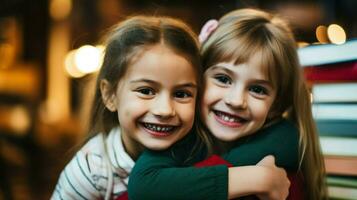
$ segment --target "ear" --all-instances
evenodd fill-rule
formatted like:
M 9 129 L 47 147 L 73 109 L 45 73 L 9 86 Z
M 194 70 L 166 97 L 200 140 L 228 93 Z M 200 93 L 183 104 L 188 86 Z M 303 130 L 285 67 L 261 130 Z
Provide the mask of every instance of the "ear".
M 103 102 L 106 107 L 109 111 L 114 112 L 117 110 L 116 105 L 117 100 L 116 98 L 115 91 L 113 94 L 112 89 L 112 87 L 110 83 L 107 80 L 103 79 L 100 83 L 100 89 Z

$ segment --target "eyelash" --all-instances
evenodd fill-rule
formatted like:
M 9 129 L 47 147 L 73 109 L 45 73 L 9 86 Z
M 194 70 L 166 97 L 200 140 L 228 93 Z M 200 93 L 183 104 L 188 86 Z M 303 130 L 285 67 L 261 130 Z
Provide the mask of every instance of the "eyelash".
M 230 77 L 224 74 L 218 74 L 213 77 L 217 82 L 219 82 L 221 84 L 232 84 L 232 81 Z
M 180 98 L 180 99 L 193 97 L 193 94 L 191 92 L 183 90 L 177 90 L 179 91 L 175 91 L 173 95 L 175 99 L 176 98 Z M 155 90 L 153 88 L 149 88 L 145 87 L 146 88 L 140 88 L 136 90 L 135 91 L 143 95 L 148 96 L 152 96 L 156 94 Z M 182 96 L 183 95 L 185 96 Z
M 265 87 L 257 85 L 254 85 L 249 87 L 249 91 L 250 91 L 260 96 L 264 95 L 268 95 L 268 91 Z
M 175 99 L 176 98 L 181 98 L 179 99 L 184 98 L 189 98 L 193 96 L 192 93 L 184 90 L 178 90 L 180 91 L 176 91 L 174 94 Z M 179 97 L 181 93 L 181 96 L 183 93 L 184 97 Z
M 140 88 L 135 91 L 141 94 L 149 96 L 149 95 L 152 96 L 150 95 L 155 95 L 155 93 L 154 89 L 146 87 L 144 88 Z

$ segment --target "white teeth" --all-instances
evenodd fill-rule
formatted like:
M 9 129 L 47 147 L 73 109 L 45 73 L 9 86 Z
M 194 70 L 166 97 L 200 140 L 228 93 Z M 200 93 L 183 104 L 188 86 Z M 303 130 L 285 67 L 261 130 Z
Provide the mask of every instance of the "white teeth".
M 243 119 L 241 119 L 237 117 L 233 117 L 225 114 L 221 112 L 217 111 L 216 114 L 223 120 L 227 122 L 239 122 Z
M 147 123 L 143 123 L 145 128 L 152 130 L 152 131 L 161 132 L 168 132 L 173 130 L 174 128 L 174 126 L 164 126 L 151 124 Z

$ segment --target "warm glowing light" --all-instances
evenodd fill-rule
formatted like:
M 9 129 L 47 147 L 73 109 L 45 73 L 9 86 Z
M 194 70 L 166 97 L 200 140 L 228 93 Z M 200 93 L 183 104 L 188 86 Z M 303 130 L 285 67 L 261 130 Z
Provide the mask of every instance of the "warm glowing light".
M 102 57 L 102 53 L 100 49 L 90 45 L 86 45 L 81 47 L 76 51 L 76 52 L 74 56 L 74 62 L 80 72 L 85 73 L 91 73 L 97 71 L 98 71 L 101 65 Z
M 96 48 L 102 52 L 100 53 L 104 53 L 105 47 L 106 46 L 101 45 L 97 45 Z
M 316 30 L 316 37 L 319 42 L 323 44 L 324 43 L 329 43 L 329 40 L 327 34 L 327 27 L 325 26 L 321 25 L 317 27 Z
M 309 45 L 309 43 L 305 42 L 299 42 L 297 43 L 299 48 L 301 48 L 305 47 Z
M 336 24 L 332 24 L 328 27 L 327 31 L 328 37 L 331 42 L 331 43 L 338 44 L 342 44 L 346 42 L 346 35 L 344 29 L 340 26 Z
M 84 76 L 86 74 L 79 70 L 75 64 L 74 59 L 75 50 L 71 50 L 73 51 L 68 52 L 65 59 L 65 69 L 69 76 L 73 77 L 74 78 L 79 78 Z
M 10 121 L 12 129 L 19 133 L 23 133 L 29 129 L 30 125 L 30 118 L 26 108 L 23 106 L 16 106 L 12 111 L 10 115 Z
M 70 13 L 72 9 L 72 4 L 71 0 L 52 0 L 50 3 L 50 15 L 53 19 L 60 20 L 64 19 L 69 16 Z

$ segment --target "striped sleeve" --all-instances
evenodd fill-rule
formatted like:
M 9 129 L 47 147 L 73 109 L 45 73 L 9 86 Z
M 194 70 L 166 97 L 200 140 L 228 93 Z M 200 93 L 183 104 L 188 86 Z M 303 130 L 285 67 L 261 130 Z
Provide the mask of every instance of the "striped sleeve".
M 53 200 L 62 200 L 60 199 L 68 200 L 83 199 L 81 200 L 92 199 L 96 199 L 100 198 L 100 188 L 96 185 L 97 180 L 100 175 L 95 173 L 97 170 L 93 168 L 92 158 L 88 158 L 88 154 L 84 153 L 83 151 L 79 151 L 74 157 L 67 165 L 61 174 L 58 181 L 53 194 L 51 198 Z

